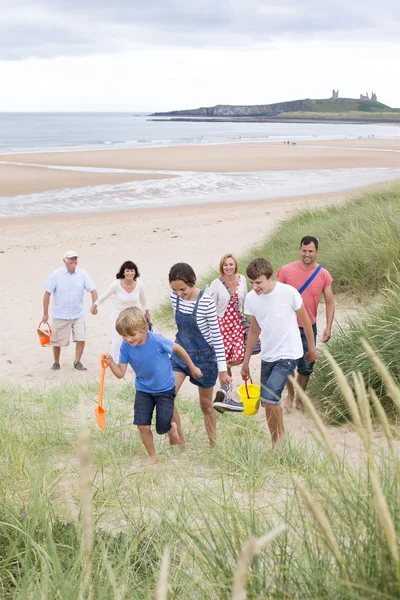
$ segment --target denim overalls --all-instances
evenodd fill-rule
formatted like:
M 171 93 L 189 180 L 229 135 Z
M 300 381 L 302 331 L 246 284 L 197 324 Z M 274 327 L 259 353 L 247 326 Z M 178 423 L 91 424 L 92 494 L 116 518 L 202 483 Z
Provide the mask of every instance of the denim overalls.
M 204 376 L 196 380 L 192 378 L 188 366 L 176 353 L 172 353 L 171 358 L 172 369 L 176 372 L 182 372 L 189 376 L 191 382 L 195 385 L 202 388 L 210 388 L 214 386 L 218 377 L 218 371 L 216 358 L 214 348 L 207 343 L 202 334 L 197 324 L 196 317 L 199 302 L 204 293 L 201 289 L 192 314 L 186 314 L 179 311 L 179 305 L 180 299 L 177 295 L 175 318 L 178 329 L 175 341 L 186 350 L 196 367 L 200 368 Z

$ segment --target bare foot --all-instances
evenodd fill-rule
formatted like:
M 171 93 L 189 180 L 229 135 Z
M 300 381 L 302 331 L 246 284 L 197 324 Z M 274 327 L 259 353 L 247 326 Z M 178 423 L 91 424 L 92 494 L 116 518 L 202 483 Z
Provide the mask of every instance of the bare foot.
M 284 404 L 284 410 L 285 414 L 289 414 L 292 412 L 293 406 L 293 398 L 287 396 L 285 401 Z
M 178 445 L 180 442 L 180 440 L 177 429 L 177 424 L 174 422 L 172 422 L 171 428 L 169 432 L 168 431 L 169 441 L 170 445 Z
M 285 436 L 282 436 L 280 439 L 274 442 L 272 442 L 272 447 L 273 451 L 277 451 L 279 449 L 283 449 L 285 445 Z
M 146 459 L 143 461 L 142 466 L 145 467 L 149 467 L 153 466 L 158 462 L 159 458 L 157 454 L 150 456 Z
M 305 409 L 303 404 L 301 400 L 297 399 L 296 400 L 296 409 L 303 413 L 305 412 Z

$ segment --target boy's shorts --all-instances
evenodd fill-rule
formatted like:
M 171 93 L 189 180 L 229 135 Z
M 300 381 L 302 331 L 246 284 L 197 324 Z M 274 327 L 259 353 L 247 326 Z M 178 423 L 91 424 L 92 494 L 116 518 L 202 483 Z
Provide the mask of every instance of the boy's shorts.
M 154 408 L 156 408 L 156 430 L 158 434 L 164 434 L 171 430 L 174 407 L 175 393 L 175 387 L 170 390 L 154 394 L 136 390 L 134 406 L 134 419 L 133 423 L 138 426 L 149 426 L 151 425 Z
M 304 329 L 301 327 L 299 328 L 303 347 L 303 356 L 299 360 L 297 367 L 298 373 L 302 375 L 309 376 L 313 373 L 313 370 L 315 362 L 309 363 L 306 359 L 306 355 L 308 351 L 308 344 Z M 317 331 L 317 325 L 313 323 L 312 328 L 313 328 L 314 340 L 316 343 Z
M 274 362 L 269 362 L 261 361 L 261 403 L 264 405 L 268 404 L 273 405 L 279 405 L 281 402 L 281 395 L 289 377 L 295 369 L 299 359 L 281 359 Z
M 86 329 L 84 317 L 80 317 L 80 318 L 68 320 L 64 319 L 52 319 L 52 327 L 51 346 L 68 347 L 71 333 L 72 332 L 72 342 L 85 341 L 86 337 Z

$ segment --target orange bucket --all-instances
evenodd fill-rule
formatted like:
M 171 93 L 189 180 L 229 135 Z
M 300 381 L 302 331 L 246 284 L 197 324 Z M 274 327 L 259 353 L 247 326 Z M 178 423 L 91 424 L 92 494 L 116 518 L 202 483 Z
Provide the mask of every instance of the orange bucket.
M 52 331 L 49 324 L 42 321 L 41 321 L 37 329 L 37 332 L 41 346 L 44 347 L 50 344 L 51 340 Z M 46 325 L 48 327 L 41 327 L 42 324 Z

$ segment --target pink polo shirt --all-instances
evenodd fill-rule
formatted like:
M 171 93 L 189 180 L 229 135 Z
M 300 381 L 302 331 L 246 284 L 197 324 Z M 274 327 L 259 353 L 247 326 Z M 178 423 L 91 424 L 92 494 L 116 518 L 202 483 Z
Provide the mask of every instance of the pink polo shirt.
M 329 272 L 326 269 L 322 268 L 303 293 L 301 295 L 305 307 L 310 318 L 312 324 L 316 324 L 318 305 L 322 291 L 332 283 L 333 279 Z M 301 261 L 297 261 L 285 265 L 277 272 L 276 277 L 282 283 L 288 284 L 299 290 L 312 274 L 318 266 L 317 263 L 313 269 L 307 269 L 303 267 Z M 299 327 L 303 326 L 300 320 L 297 319 Z

